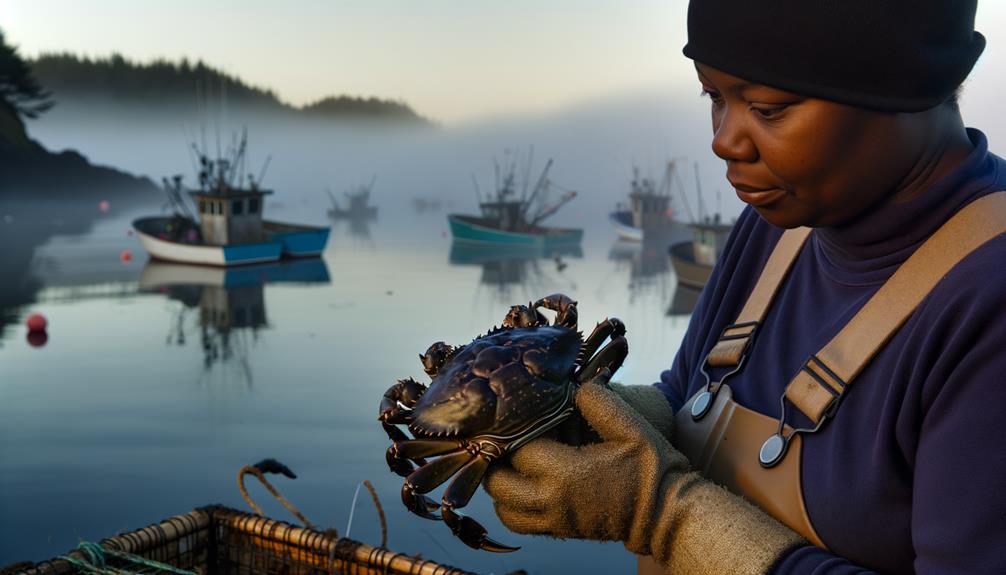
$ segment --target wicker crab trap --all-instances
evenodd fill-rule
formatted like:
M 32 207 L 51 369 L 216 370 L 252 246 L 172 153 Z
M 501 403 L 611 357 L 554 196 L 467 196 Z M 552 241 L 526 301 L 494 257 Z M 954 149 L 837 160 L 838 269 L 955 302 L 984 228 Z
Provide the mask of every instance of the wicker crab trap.
M 476 575 L 469 572 L 415 556 L 395 552 L 385 548 L 386 530 L 376 493 L 371 492 L 382 518 L 382 545 L 377 547 L 337 535 L 336 531 L 315 529 L 263 476 L 263 472 L 279 472 L 293 476 L 283 465 L 280 471 L 263 466 L 275 460 L 267 460 L 242 469 L 237 480 L 245 500 L 260 514 L 249 513 L 218 505 L 202 507 L 137 530 L 113 536 L 96 543 L 84 542 L 75 549 L 58 557 L 38 563 L 21 563 L 0 568 L 0 575 L 333 575 L 370 575 L 389 574 L 430 575 Z M 263 516 L 244 488 L 243 477 L 248 474 L 255 475 L 277 499 L 304 523 L 303 527 Z

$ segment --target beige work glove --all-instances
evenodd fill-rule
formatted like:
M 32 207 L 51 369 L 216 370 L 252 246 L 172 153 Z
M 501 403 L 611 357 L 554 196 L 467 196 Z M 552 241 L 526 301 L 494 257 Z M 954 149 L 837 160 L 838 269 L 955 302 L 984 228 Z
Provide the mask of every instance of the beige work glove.
M 646 421 L 660 432 L 662 436 L 669 441 L 673 441 L 674 413 L 664 393 L 652 385 L 624 385 L 610 382 L 609 387 L 626 403 L 638 412 Z
M 638 554 L 650 554 L 673 575 L 703 574 L 764 574 L 784 551 L 804 541 L 796 534 L 747 502 L 689 470 L 687 458 L 669 444 L 666 438 L 606 385 L 609 374 L 605 372 L 576 391 L 576 405 L 586 422 L 593 427 L 604 441 L 578 446 L 567 445 L 548 438 L 538 438 L 514 452 L 508 464 L 493 466 L 485 482 L 485 490 L 493 497 L 497 513 L 507 527 L 518 533 L 549 535 L 562 538 L 623 541 L 627 549 Z

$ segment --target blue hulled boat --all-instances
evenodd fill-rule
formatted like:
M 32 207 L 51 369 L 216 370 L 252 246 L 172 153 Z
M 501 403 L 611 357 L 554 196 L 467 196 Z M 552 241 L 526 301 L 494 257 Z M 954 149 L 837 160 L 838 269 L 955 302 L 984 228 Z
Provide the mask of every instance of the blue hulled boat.
M 230 159 L 209 160 L 205 154 L 199 153 L 200 170 L 198 175 L 199 187 L 191 190 L 183 187 L 181 175 L 164 182 L 164 188 L 174 207 L 174 215 L 138 218 L 132 224 L 147 252 L 156 259 L 185 263 L 221 266 L 243 265 L 275 261 L 283 257 L 309 257 L 321 255 L 327 243 L 331 228 L 263 220 L 264 198 L 273 191 L 264 189 L 250 176 L 240 176 L 244 167 L 245 138 L 241 142 Z M 183 198 L 190 197 L 198 217 Z

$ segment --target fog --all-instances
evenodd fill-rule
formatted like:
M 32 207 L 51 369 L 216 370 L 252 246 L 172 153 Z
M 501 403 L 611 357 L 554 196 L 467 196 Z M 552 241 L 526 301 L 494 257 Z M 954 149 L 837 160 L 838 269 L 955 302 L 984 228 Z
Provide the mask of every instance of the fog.
M 698 162 L 707 209 L 716 207 L 716 190 L 727 190 L 722 163 L 709 152 L 708 104 L 690 89 L 687 93 L 666 90 L 595 101 L 547 114 L 497 118 L 451 127 L 399 127 L 371 123 L 305 120 L 270 116 L 217 103 L 202 114 L 162 113 L 111 105 L 62 103 L 28 126 L 32 136 L 51 149 L 75 148 L 98 164 L 109 165 L 159 181 L 163 177 L 182 173 L 191 186 L 194 171 L 189 148 L 193 142 L 216 156 L 217 144 L 224 150 L 235 135 L 247 128 L 249 171 L 257 174 L 271 156 L 263 185 L 277 190 L 271 201 L 273 208 L 322 223 L 329 200 L 324 191 L 330 188 L 336 195 L 377 175 L 372 201 L 381 207 L 381 215 L 407 227 L 413 197 L 423 197 L 447 202 L 454 211 L 477 211 L 473 174 L 484 194 L 493 188 L 493 160 L 503 163 L 508 154 L 520 164 L 533 152 L 532 184 L 548 158 L 555 159 L 550 176 L 560 186 L 579 191 L 578 198 L 557 214 L 552 223 L 606 227 L 605 217 L 617 201 L 623 201 L 634 166 L 659 180 L 665 162 L 673 157 L 681 160 L 681 175 L 692 211 L 696 209 L 695 173 L 690 162 Z M 732 218 L 742 207 L 730 192 L 722 201 L 723 214 Z

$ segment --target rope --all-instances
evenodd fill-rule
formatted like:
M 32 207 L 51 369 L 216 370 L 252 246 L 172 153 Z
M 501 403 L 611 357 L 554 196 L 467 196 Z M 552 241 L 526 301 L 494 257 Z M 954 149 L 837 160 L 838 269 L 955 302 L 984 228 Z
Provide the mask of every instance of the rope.
M 368 490 L 371 496 L 380 519 L 381 527 L 381 541 L 380 548 L 387 548 L 387 541 L 388 531 L 386 517 L 375 488 L 369 480 L 364 480 L 363 483 Z
M 192 571 L 183 570 L 167 564 L 155 561 L 139 556 L 105 548 L 94 542 L 82 541 L 75 549 L 83 555 L 85 559 L 81 559 L 68 555 L 62 555 L 58 558 L 66 561 L 88 573 L 107 575 L 138 575 L 143 570 L 133 571 L 123 568 L 118 568 L 107 565 L 106 556 L 122 560 L 137 566 L 147 567 L 159 571 L 168 572 L 177 575 L 197 575 Z
M 240 493 L 247 504 L 259 515 L 264 516 L 264 512 L 251 498 L 244 484 L 244 476 L 250 474 L 256 476 L 262 485 L 289 511 L 306 527 L 313 530 L 315 529 L 314 525 L 290 502 L 283 496 L 279 492 L 265 477 L 262 471 L 256 467 L 246 465 L 239 470 L 237 481 Z

